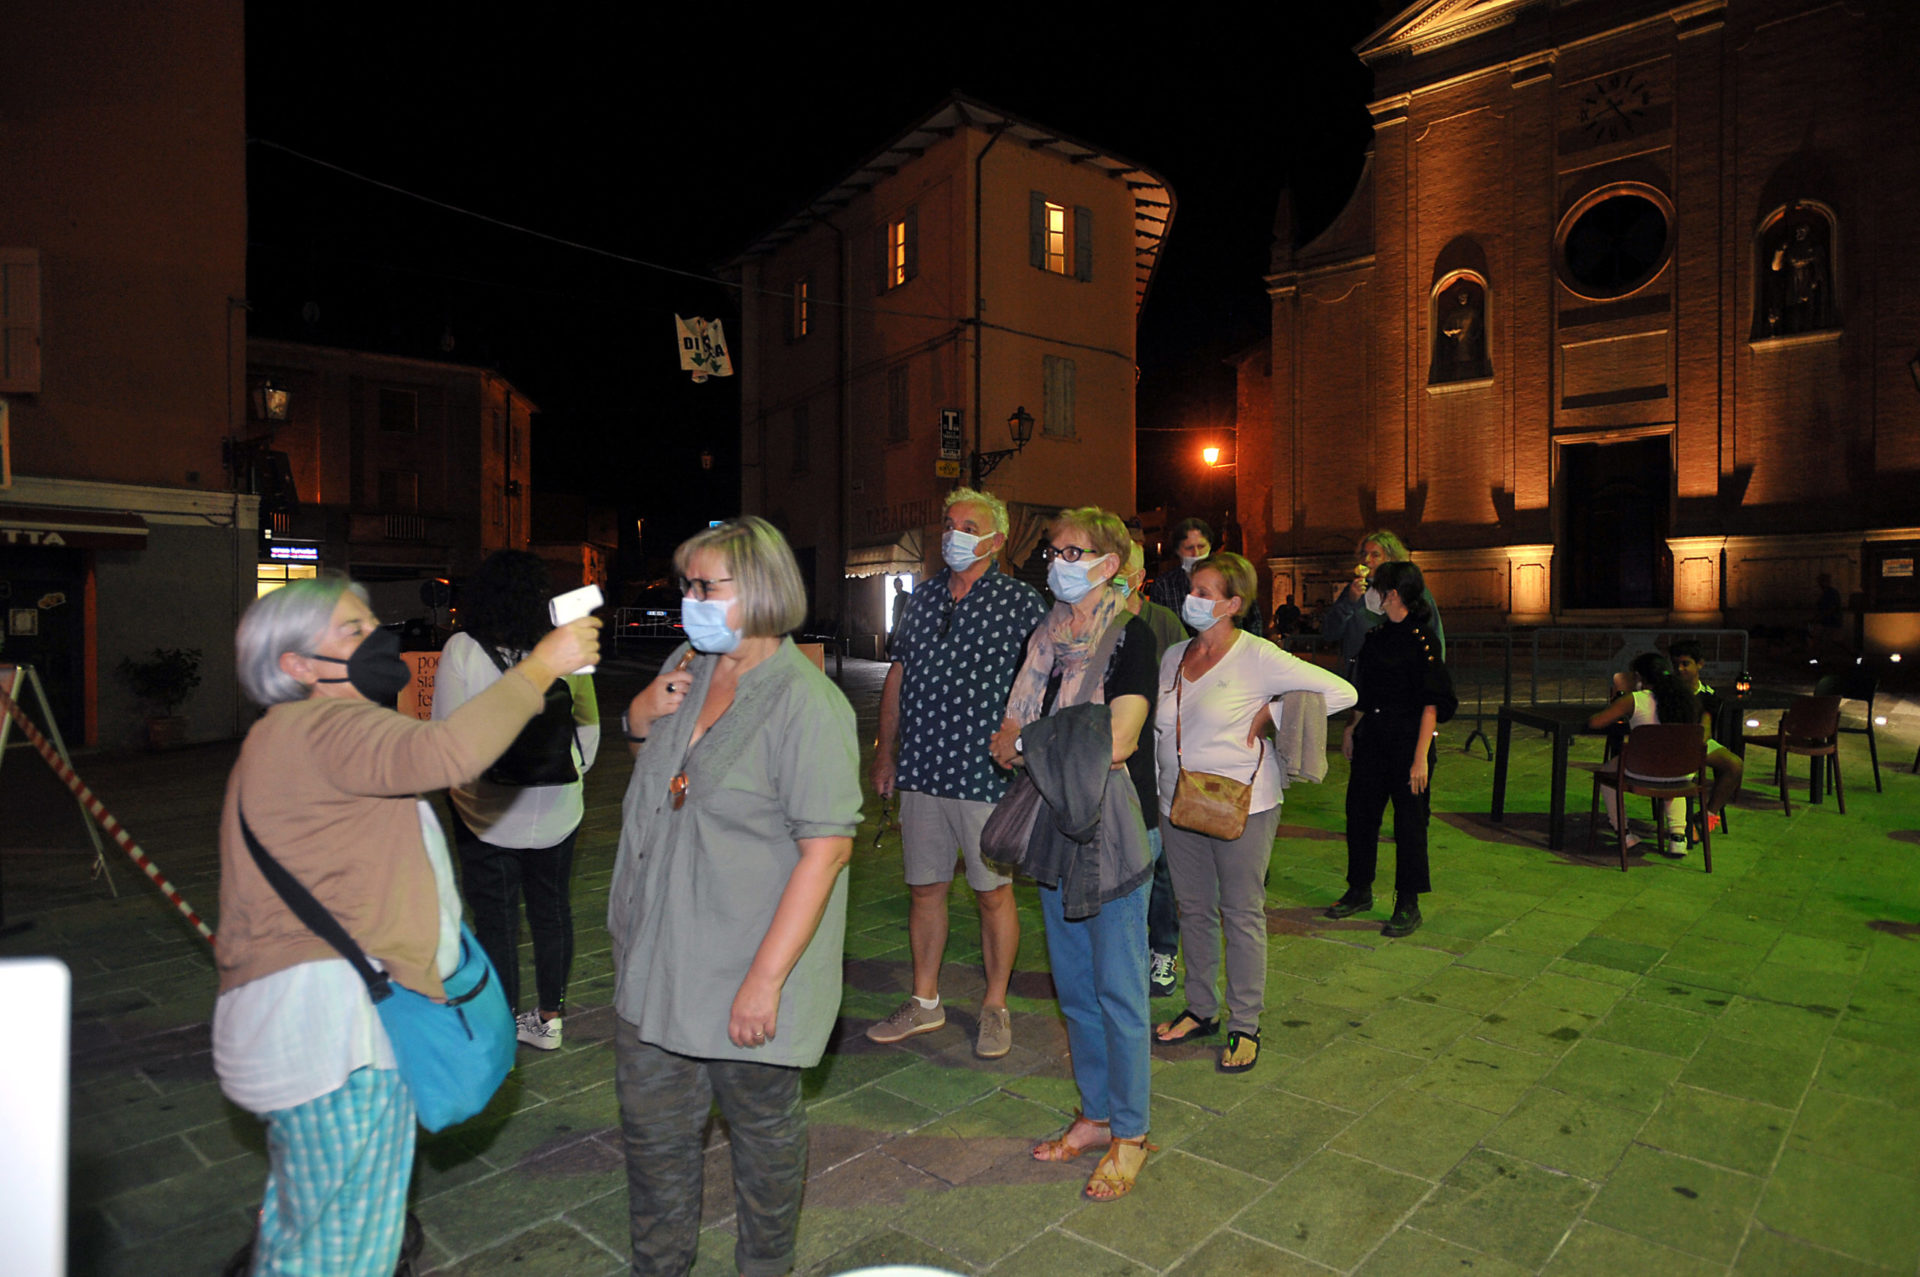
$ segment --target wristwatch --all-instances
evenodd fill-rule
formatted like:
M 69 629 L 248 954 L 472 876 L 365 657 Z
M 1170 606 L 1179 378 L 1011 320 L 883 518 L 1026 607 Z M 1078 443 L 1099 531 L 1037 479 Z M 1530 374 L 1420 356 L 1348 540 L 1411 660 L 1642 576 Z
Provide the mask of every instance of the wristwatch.
M 628 742 L 636 744 L 645 743 L 649 737 L 633 735 L 630 729 L 628 714 L 623 712 L 620 718 L 620 723 L 623 735 Z

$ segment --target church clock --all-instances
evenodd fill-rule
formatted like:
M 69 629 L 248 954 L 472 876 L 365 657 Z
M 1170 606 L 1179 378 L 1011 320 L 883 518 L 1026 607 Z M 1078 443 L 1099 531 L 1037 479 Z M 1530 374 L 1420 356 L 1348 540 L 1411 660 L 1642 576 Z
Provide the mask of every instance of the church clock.
M 1590 85 L 1578 102 L 1577 122 L 1595 142 L 1612 142 L 1631 135 L 1646 121 L 1653 98 L 1652 90 L 1647 81 L 1635 72 L 1624 71 L 1601 77 Z

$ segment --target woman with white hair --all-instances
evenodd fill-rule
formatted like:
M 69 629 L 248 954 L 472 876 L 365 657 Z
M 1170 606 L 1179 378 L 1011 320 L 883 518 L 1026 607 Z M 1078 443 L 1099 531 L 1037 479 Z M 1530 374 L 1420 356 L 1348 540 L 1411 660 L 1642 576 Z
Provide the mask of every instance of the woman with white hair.
M 227 785 L 220 832 L 219 996 L 213 1018 L 213 1061 L 226 1097 L 267 1121 L 269 1172 L 254 1248 L 253 1273 L 325 1273 L 347 1277 L 392 1273 L 398 1256 L 414 1150 L 414 1106 L 365 985 L 345 958 L 298 919 L 257 867 L 242 831 L 242 817 L 262 846 L 336 918 L 356 943 L 400 985 L 436 1000 L 459 959 L 461 910 L 443 834 L 422 792 L 472 781 L 501 754 L 540 708 L 551 681 L 598 659 L 597 620 L 588 618 L 549 633 L 501 679 L 442 722 L 420 722 L 385 707 L 411 677 L 393 633 L 380 629 L 362 588 L 338 575 L 293 582 L 254 602 L 235 633 L 240 686 L 267 711 L 248 733 Z
M 750 1277 L 773 1277 L 791 1270 L 808 1143 L 800 1071 L 820 1061 L 840 1008 L 847 865 L 861 806 L 854 713 L 844 696 L 786 635 L 803 623 L 807 598 L 790 548 L 771 523 L 747 516 L 698 533 L 675 552 L 687 642 L 629 705 L 624 728 L 637 761 L 625 800 L 620 845 L 607 908 L 616 977 L 614 1051 L 628 1174 L 633 1272 L 685 1273 L 693 1266 L 699 1237 L 706 1127 L 716 1098 L 729 1129 L 737 1211 L 735 1270 Z

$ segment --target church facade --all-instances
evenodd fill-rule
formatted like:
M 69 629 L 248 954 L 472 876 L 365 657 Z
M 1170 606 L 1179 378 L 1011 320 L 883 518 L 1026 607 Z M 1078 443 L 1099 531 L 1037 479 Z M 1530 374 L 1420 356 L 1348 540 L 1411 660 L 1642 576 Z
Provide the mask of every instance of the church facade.
M 1855 601 L 1869 649 L 1897 649 L 1920 640 L 1913 562 L 1920 539 L 1920 218 L 1920 143 L 1913 125 L 1920 89 L 1908 56 L 1920 43 L 1920 10 L 1905 5 L 1819 0 L 1432 0 L 1408 8 L 1356 50 L 1375 72 L 1374 143 L 1348 205 L 1322 234 L 1298 244 L 1283 202 L 1270 277 L 1272 344 L 1241 362 L 1239 504 L 1250 550 L 1265 542 L 1274 596 L 1322 602 L 1350 572 L 1355 537 L 1376 526 L 1401 533 L 1455 626 L 1600 623 L 1745 624 L 1805 620 L 1823 574 Z

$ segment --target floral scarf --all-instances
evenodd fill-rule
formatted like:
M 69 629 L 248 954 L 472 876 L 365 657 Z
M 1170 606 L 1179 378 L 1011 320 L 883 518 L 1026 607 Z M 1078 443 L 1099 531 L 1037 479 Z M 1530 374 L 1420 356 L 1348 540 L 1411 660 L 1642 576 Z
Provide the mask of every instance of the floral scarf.
M 1073 608 L 1059 601 L 1030 637 L 1025 660 L 1012 685 L 1006 715 L 1022 726 L 1040 719 L 1050 681 L 1056 672 L 1062 678 L 1056 704 L 1081 704 L 1083 682 L 1090 672 L 1095 678 L 1104 678 L 1104 671 L 1088 671 L 1090 655 L 1125 604 L 1121 594 L 1110 581 L 1103 583 L 1088 626 L 1083 635 L 1075 636 L 1072 631 Z

